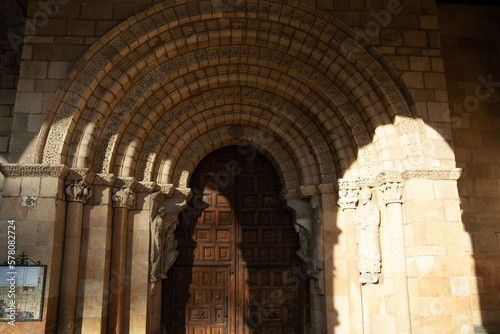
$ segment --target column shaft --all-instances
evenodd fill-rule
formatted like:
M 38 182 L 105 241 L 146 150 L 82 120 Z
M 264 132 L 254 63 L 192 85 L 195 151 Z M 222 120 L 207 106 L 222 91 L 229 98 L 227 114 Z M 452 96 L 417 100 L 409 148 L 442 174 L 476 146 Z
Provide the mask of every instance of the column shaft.
M 357 265 L 357 257 L 356 228 L 354 220 L 355 209 L 344 209 L 344 216 L 346 239 L 347 276 L 348 280 L 349 312 L 350 333 L 363 333 L 363 315 L 362 302 L 361 285 L 359 281 L 359 273 Z
M 67 207 L 66 224 L 62 273 L 59 308 L 58 329 L 58 333 L 73 333 L 76 305 L 78 277 L 80 253 L 83 213 L 83 202 L 69 202 Z
M 125 207 L 115 207 L 113 213 L 112 251 L 111 252 L 111 268 L 110 301 L 108 320 L 108 332 L 119 334 L 123 332 L 123 319 L 124 307 L 125 285 L 126 253 L 128 214 L 128 209 Z
M 404 241 L 404 234 L 402 216 L 402 204 L 397 202 L 387 204 L 388 220 L 391 244 L 391 255 L 393 258 L 392 272 L 394 291 L 396 329 L 398 333 L 410 333 L 411 329 L 408 286 L 407 281 L 407 276 L 406 255 Z

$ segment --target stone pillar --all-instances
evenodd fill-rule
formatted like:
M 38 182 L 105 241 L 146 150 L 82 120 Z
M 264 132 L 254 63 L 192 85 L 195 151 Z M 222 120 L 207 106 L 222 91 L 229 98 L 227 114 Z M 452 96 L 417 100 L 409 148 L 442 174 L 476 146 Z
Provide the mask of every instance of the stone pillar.
M 91 200 L 84 205 L 79 275 L 77 302 L 75 321 L 75 333 L 97 333 L 106 332 L 107 328 L 109 297 L 109 291 L 114 288 L 113 282 L 110 278 L 111 247 L 113 210 L 112 205 L 112 188 L 116 179 L 114 174 L 96 174 L 93 183 L 93 192 Z
M 349 321 L 350 333 L 363 333 L 363 314 L 361 288 L 359 281 L 359 273 L 357 263 L 357 253 L 356 233 L 355 218 L 356 204 L 358 201 L 359 186 L 356 181 L 339 179 L 339 195 L 338 204 L 343 212 L 345 228 L 347 271 L 348 297 L 349 303 Z
M 383 174 L 381 184 L 379 188 L 382 193 L 384 201 L 387 207 L 387 218 L 389 233 L 392 266 L 392 271 L 394 298 L 394 302 L 396 329 L 397 333 L 411 333 L 411 323 L 408 286 L 406 255 L 406 250 L 404 238 L 404 233 L 402 213 L 402 202 L 403 184 L 401 176 Z
M 79 266 L 81 246 L 83 214 L 83 207 L 86 201 L 91 197 L 92 193 L 90 186 L 94 178 L 94 174 L 87 169 L 72 169 L 66 180 L 66 186 L 65 191 L 68 203 L 67 207 L 66 224 L 64 246 L 60 301 L 59 306 L 58 329 L 58 333 L 74 333 L 74 324 L 75 316 L 77 293 Z
M 111 271 L 116 281 L 113 288 L 110 292 L 110 302 L 108 312 L 108 333 L 122 334 L 123 330 L 125 287 L 126 253 L 128 217 L 128 211 L 135 203 L 135 194 L 133 190 L 138 182 L 132 177 L 125 177 L 123 178 L 117 178 L 112 196 L 113 206 L 112 248 L 111 253 Z

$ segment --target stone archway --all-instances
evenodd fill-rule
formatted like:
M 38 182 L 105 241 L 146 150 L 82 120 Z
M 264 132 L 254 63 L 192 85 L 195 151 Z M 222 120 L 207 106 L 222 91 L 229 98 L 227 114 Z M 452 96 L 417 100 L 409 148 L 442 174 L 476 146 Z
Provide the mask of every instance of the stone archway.
M 125 266 L 127 271 L 116 270 L 118 288 L 110 297 L 109 318 L 117 323 L 108 326 L 119 333 L 124 325 L 146 331 L 150 313 L 159 307 L 152 298 L 148 299 L 148 287 L 144 277 L 149 259 L 149 227 L 157 212 L 158 202 L 167 201 L 176 212 L 190 195 L 189 180 L 198 162 L 209 153 L 222 146 L 246 144 L 263 154 L 273 163 L 284 185 L 283 197 L 300 218 L 322 226 L 313 237 L 315 262 L 324 262 L 324 276 L 318 276 L 318 295 L 326 294 L 328 315 L 316 314 L 318 321 L 334 327 L 347 320 L 341 329 L 359 332 L 362 317 L 361 288 L 353 285 L 359 274 L 352 266 L 354 251 L 352 220 L 358 191 L 361 186 L 379 187 L 384 194 L 391 189 L 388 185 L 415 182 L 416 177 L 431 180 L 454 180 L 458 171 L 450 169 L 436 171 L 424 126 L 417 109 L 397 74 L 376 49 L 359 45 L 354 31 L 339 21 L 315 9 L 293 1 L 242 1 L 229 10 L 218 7 L 219 2 L 169 1 L 154 6 L 124 22 L 96 42 L 75 66 L 53 103 L 40 133 L 36 153 L 36 164 L 65 164 L 74 171 L 86 171 L 71 178 L 68 185 L 93 183 L 103 193 L 112 189 L 113 209 L 101 215 L 114 224 L 106 232 L 120 250 L 107 264 L 111 271 Z M 400 255 L 394 261 L 394 280 L 392 287 L 405 296 L 397 303 L 408 311 L 395 320 L 397 329 L 407 330 L 410 324 L 406 258 Z M 392 240 L 395 254 L 406 254 L 402 233 Z M 340 250 L 337 241 L 341 233 L 346 233 L 349 250 Z M 320 196 L 324 217 L 311 210 L 310 199 L 317 203 Z M 335 251 L 324 254 L 323 230 L 330 237 L 327 246 Z M 403 231 L 403 215 L 397 208 L 392 210 L 401 218 L 393 224 Z M 336 214 L 337 190 L 344 213 Z M 85 219 L 92 220 L 98 210 L 90 210 Z M 147 303 L 147 312 L 133 308 Z M 102 281 L 114 278 L 102 273 Z M 84 317 L 77 320 L 86 326 Z M 392 202 L 401 202 L 401 195 Z M 116 319 L 123 313 L 126 319 Z

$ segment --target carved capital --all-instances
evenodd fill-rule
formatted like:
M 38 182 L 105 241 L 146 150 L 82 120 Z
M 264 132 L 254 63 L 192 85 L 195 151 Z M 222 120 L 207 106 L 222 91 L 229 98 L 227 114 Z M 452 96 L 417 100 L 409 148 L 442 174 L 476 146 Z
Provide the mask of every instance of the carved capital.
M 379 188 L 381 191 L 386 205 L 392 203 L 402 203 L 402 199 L 403 189 L 404 186 L 402 182 L 394 181 L 390 181 L 383 183 Z
M 130 209 L 135 203 L 136 197 L 135 193 L 129 188 L 114 188 L 113 190 L 112 199 L 113 203 L 113 207 L 117 207 L 126 208 Z
M 92 194 L 92 190 L 90 186 L 88 186 L 87 182 L 83 180 L 75 180 L 66 182 L 66 187 L 65 191 L 66 195 L 68 201 L 73 202 L 78 202 L 85 203 L 90 198 Z
M 358 183 L 354 180 L 339 179 L 339 195 L 338 204 L 342 210 L 351 209 L 355 209 L 358 201 L 359 187 Z

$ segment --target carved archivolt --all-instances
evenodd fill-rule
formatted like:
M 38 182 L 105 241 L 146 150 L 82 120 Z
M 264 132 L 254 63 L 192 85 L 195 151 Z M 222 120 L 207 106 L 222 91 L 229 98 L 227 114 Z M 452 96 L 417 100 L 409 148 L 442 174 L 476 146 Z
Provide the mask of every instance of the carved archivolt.
M 231 137 L 228 132 L 229 126 L 225 126 L 207 132 L 199 137 L 184 149 L 176 164 L 173 173 L 173 183 L 177 184 L 181 187 L 188 187 L 190 173 L 192 173 L 195 167 L 197 162 L 201 160 L 206 152 L 206 148 L 221 143 L 226 143 L 231 142 Z M 232 144 L 242 144 L 257 147 L 262 147 L 278 162 L 280 173 L 284 178 L 284 185 L 285 189 L 298 189 L 300 179 L 297 170 L 295 163 L 291 158 L 291 155 L 286 148 L 282 146 L 280 142 L 272 139 L 268 140 L 258 135 L 258 130 L 254 128 L 243 126 L 244 134 L 240 139 L 232 141 Z
M 353 137 L 357 148 L 361 176 L 373 178 L 379 162 L 371 144 L 371 135 L 362 119 L 367 119 L 373 123 L 370 129 L 376 128 L 378 122 L 392 122 L 391 114 L 400 117 L 395 123 L 404 138 L 406 153 L 413 168 L 425 168 L 418 127 L 412 118 L 419 116 L 410 109 L 395 79 L 397 73 L 392 71 L 374 48 L 365 49 L 355 42 L 354 32 L 329 16 L 297 2 L 243 1 L 230 12 L 223 15 L 230 21 L 234 17 L 263 22 L 270 21 L 293 30 L 300 30 L 307 35 L 302 44 L 312 43 L 306 47 L 298 46 L 297 52 L 308 53 L 299 59 L 308 59 L 306 63 L 277 51 L 278 47 L 270 45 L 269 49 L 246 45 L 222 46 L 218 37 L 210 41 L 208 49 L 199 49 L 194 43 L 181 50 L 176 48 L 175 39 L 187 41 L 184 29 L 173 28 L 200 23 L 200 31 L 205 31 L 207 22 L 221 17 L 213 2 L 188 1 L 184 3 L 168 2 L 160 4 L 128 20 L 105 36 L 91 48 L 78 64 L 52 105 L 47 122 L 42 128 L 37 147 L 37 162 L 56 163 L 63 162 L 68 149 L 66 138 L 72 137 L 74 147 L 82 148 L 72 162 L 98 161 L 101 171 L 109 172 L 113 165 L 118 142 L 122 141 L 123 123 L 128 123 L 134 113 L 156 103 L 157 91 L 151 87 L 166 87 L 162 94 L 171 91 L 187 89 L 186 79 L 177 75 L 182 85 L 178 88 L 168 79 L 176 77 L 177 73 L 185 73 L 204 68 L 216 58 L 222 65 L 237 60 L 242 69 L 254 64 L 259 68 L 274 71 L 288 77 L 299 77 L 305 90 L 320 92 L 334 112 L 333 117 L 323 117 L 323 109 L 307 98 L 307 91 L 299 92 L 291 86 L 285 91 L 295 90 L 294 105 L 304 112 L 315 114 L 315 123 L 324 126 L 317 135 L 322 136 L 333 142 L 339 135 L 330 124 L 330 118 L 342 123 L 348 136 L 342 135 L 342 141 L 349 142 Z M 111 65 L 127 63 L 126 58 L 139 60 L 138 67 L 149 65 L 147 59 L 159 58 L 159 67 L 148 74 L 138 72 L 142 79 L 131 84 L 120 85 L 119 78 L 124 69 Z M 271 32 L 259 24 L 255 29 L 271 41 Z M 91 132 L 73 136 L 72 129 L 95 129 Z M 373 104 L 362 97 L 368 93 L 378 101 Z M 104 83 L 103 78 L 118 78 L 116 82 Z M 343 88 L 353 93 L 347 97 L 341 92 Z M 232 25 L 229 29 L 240 30 L 242 26 Z M 366 87 L 368 91 L 358 91 L 355 87 Z M 141 132 L 150 132 L 150 128 L 142 128 Z M 330 154 L 343 148 L 335 147 Z M 114 96 L 124 96 L 118 102 Z M 103 132 L 98 124 L 105 124 Z M 335 160 L 348 159 L 345 155 Z M 149 48 L 141 47 L 147 41 Z M 339 83 L 336 78 L 347 79 Z M 99 152 L 89 160 L 93 152 Z M 148 56 L 153 51 L 156 57 Z M 87 140 L 89 145 L 80 145 Z M 85 115 L 86 119 L 80 119 L 80 115 Z M 144 157 L 151 159 L 148 152 Z M 186 15 L 179 18 L 181 12 Z

